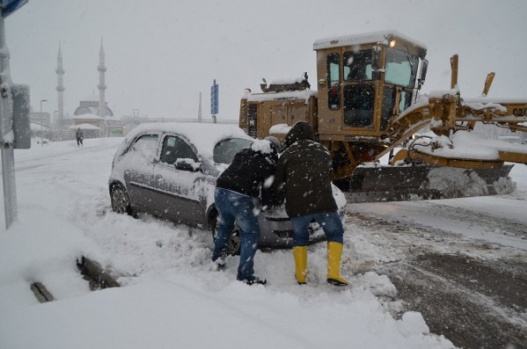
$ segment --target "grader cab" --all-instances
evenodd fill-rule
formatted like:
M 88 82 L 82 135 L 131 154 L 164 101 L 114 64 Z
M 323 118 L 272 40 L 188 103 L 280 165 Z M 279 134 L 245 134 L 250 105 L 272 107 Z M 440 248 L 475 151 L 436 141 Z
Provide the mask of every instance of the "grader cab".
M 311 89 L 306 74 L 295 80 L 283 80 L 261 84 L 263 93 L 249 93 L 241 99 L 239 126 L 252 136 L 260 138 L 271 134 L 282 139 L 291 126 L 298 121 L 306 121 L 314 127 L 319 139 L 331 152 L 336 183 L 350 191 L 351 201 L 405 200 L 418 197 L 433 198 L 496 194 L 514 190 L 508 174 L 512 166 L 504 162 L 527 163 L 527 145 L 514 147 L 496 142 L 495 147 L 483 156 L 480 149 L 462 149 L 453 142 L 479 123 L 495 124 L 516 131 L 527 132 L 527 99 L 523 101 L 492 100 L 486 97 L 495 73 L 488 74 L 481 99 L 463 100 L 457 87 L 458 57 L 451 57 L 452 78 L 450 90 L 432 92 L 429 96 L 420 95 L 419 91 L 424 83 L 428 66 L 425 46 L 394 32 L 344 36 L 319 40 L 314 43 L 317 65 L 317 91 Z M 435 133 L 416 140 L 416 134 L 425 128 Z M 392 159 L 389 165 L 379 165 L 378 160 L 389 154 Z M 394 149 L 401 150 L 393 157 Z

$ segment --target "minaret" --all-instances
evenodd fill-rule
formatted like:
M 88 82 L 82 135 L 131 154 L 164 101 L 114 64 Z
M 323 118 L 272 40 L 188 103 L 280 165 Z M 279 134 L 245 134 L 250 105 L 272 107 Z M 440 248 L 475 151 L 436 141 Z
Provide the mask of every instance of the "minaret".
M 65 89 L 63 85 L 63 76 L 65 72 L 63 68 L 63 60 L 61 50 L 61 45 L 59 41 L 59 47 L 57 59 L 57 65 L 56 72 L 58 81 L 56 89 L 58 93 L 58 120 L 54 120 L 58 125 L 62 125 L 63 120 L 64 116 L 64 97 L 63 92 L 64 94 Z
M 106 115 L 105 88 L 106 90 L 105 79 L 105 74 L 106 70 L 105 63 L 105 58 L 103 46 L 103 40 L 101 37 L 101 43 L 99 57 L 99 64 L 97 68 L 99 72 L 99 83 L 97 87 L 99 90 L 99 110 L 98 115 L 104 118 Z

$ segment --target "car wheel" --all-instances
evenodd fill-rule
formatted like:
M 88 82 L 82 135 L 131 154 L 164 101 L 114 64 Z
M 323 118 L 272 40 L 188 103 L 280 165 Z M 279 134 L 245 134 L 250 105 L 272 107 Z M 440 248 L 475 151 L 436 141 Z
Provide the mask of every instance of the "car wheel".
M 112 210 L 117 213 L 122 214 L 126 213 L 133 216 L 134 213 L 130 205 L 129 199 L 126 190 L 122 185 L 118 184 L 112 184 L 110 191 L 111 195 L 111 202 Z
M 239 229 L 237 225 L 235 225 L 234 229 L 229 238 L 227 245 L 227 254 L 232 255 L 239 255 L 241 248 L 241 242 L 240 238 Z M 218 214 L 215 210 L 211 215 L 211 218 L 209 222 L 209 226 L 212 234 L 213 244 L 215 240 L 217 223 Z

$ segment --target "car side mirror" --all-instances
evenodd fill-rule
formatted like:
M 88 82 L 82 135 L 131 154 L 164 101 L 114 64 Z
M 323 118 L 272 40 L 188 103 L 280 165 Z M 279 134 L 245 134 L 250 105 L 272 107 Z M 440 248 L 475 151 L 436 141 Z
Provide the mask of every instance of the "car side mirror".
M 201 163 L 189 158 L 183 158 L 181 159 L 177 159 L 174 165 L 177 170 L 181 170 L 185 171 L 196 172 L 200 170 L 201 168 Z

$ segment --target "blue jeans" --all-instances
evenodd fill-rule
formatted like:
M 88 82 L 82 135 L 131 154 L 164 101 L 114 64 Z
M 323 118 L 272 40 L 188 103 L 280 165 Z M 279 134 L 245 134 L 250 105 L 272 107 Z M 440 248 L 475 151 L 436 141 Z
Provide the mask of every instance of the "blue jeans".
M 343 233 L 344 231 L 341 219 L 336 210 L 332 212 L 328 212 L 312 214 L 298 217 L 290 219 L 292 220 L 294 233 L 293 240 L 293 246 L 307 246 L 309 239 L 309 225 L 313 219 L 315 221 L 320 225 L 324 232 L 328 241 L 343 243 Z
M 254 277 L 254 256 L 256 252 L 260 235 L 260 231 L 252 197 L 222 188 L 215 188 L 215 204 L 218 211 L 217 229 L 214 250 L 212 256 L 213 261 L 225 255 L 228 240 L 234 228 L 235 221 L 239 228 L 241 245 L 240 259 L 237 276 L 237 280 L 252 280 Z

